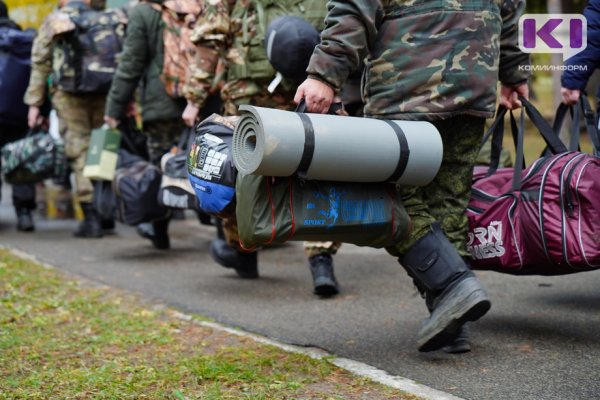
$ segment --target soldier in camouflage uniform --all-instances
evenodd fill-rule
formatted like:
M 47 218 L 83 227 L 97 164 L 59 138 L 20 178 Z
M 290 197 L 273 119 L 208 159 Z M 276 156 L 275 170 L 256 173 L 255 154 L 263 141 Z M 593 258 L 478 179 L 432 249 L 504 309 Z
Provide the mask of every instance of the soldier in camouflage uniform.
M 90 1 L 67 0 L 61 2 L 62 9 L 51 14 L 45 19 L 33 44 L 32 57 L 32 71 L 28 88 L 25 97 L 25 103 L 30 106 L 28 119 L 30 127 L 37 125 L 40 119 L 40 108 L 44 102 L 48 93 L 52 95 L 52 103 L 59 117 L 67 125 L 64 137 L 66 154 L 75 175 L 76 190 L 85 218 L 74 233 L 76 237 L 98 238 L 103 236 L 102 228 L 113 229 L 114 220 L 102 221 L 92 206 L 93 188 L 91 181 L 82 175 L 92 129 L 102 126 L 105 94 L 99 93 L 78 94 L 69 87 L 63 86 L 63 78 L 73 84 L 75 73 L 73 65 L 68 65 L 64 60 L 68 58 L 75 59 L 73 54 L 65 54 L 68 50 L 58 44 L 62 36 L 75 31 L 76 27 L 72 19 L 91 11 Z M 115 15 L 124 26 L 125 23 L 124 14 L 121 18 Z M 49 79 L 52 86 L 48 88 Z
M 105 120 L 110 126 L 117 126 L 126 115 L 130 104 L 133 100 L 136 89 L 140 86 L 143 130 L 147 137 L 148 152 L 151 163 L 160 166 L 161 157 L 175 145 L 185 128 L 181 115 L 186 103 L 183 97 L 171 97 L 167 92 L 160 76 L 164 63 L 164 50 L 163 31 L 160 7 L 155 6 L 163 1 L 145 1 L 133 7 L 129 13 L 129 19 L 122 57 L 116 72 L 107 98 Z M 170 248 L 168 229 L 169 217 L 138 226 L 138 233 L 151 240 L 155 248 L 165 250 Z
M 462 328 L 465 322 L 478 319 L 488 311 L 491 303 L 481 284 L 469 269 L 465 244 L 467 225 L 465 210 L 469 197 L 473 167 L 483 132 L 485 119 L 493 116 L 496 99 L 496 82 L 501 81 L 501 102 L 509 108 L 518 107 L 517 95 L 527 95 L 527 73 L 518 70 L 519 65 L 528 64 L 528 57 L 517 49 L 517 23 L 525 5 L 523 0 L 410 1 L 384 0 L 330 0 L 326 28 L 322 33 L 320 45 L 316 47 L 307 70 L 309 77 L 297 90 L 296 102 L 304 98 L 310 111 L 325 112 L 333 97 L 359 62 L 366 58 L 363 92 L 365 117 L 431 121 L 441 133 L 444 146 L 444 154 L 440 172 L 431 184 L 423 188 L 400 187 L 402 201 L 412 219 L 413 229 L 408 238 L 387 250 L 399 260 L 425 296 L 431 315 L 425 322 L 419 334 L 419 351 L 432 351 L 447 345 L 464 333 Z
M 319 31 L 324 27 L 324 17 L 326 13 L 326 2 L 319 0 L 208 0 L 204 14 L 198 23 L 192 38 L 197 45 L 197 61 L 190 71 L 186 93 L 188 105 L 183 117 L 188 124 L 193 124 L 199 110 L 203 105 L 208 94 L 219 89 L 224 103 L 224 115 L 236 115 L 239 105 L 246 104 L 288 110 L 294 110 L 293 95 L 297 81 L 284 79 L 271 94 L 267 88 L 275 76 L 275 71 L 269 62 L 263 42 L 267 26 L 276 17 L 292 14 L 303 18 Z M 240 252 L 235 216 L 223 220 L 223 228 L 220 232 L 220 238 L 211 243 L 211 253 L 216 261 L 223 266 L 234 268 L 242 278 L 258 278 L 257 253 Z M 314 293 L 325 296 L 338 294 L 338 286 L 333 271 L 332 255 L 338 250 L 340 243 L 330 242 L 306 242 L 305 247 L 314 282 Z M 260 21 L 261 16 L 268 21 Z

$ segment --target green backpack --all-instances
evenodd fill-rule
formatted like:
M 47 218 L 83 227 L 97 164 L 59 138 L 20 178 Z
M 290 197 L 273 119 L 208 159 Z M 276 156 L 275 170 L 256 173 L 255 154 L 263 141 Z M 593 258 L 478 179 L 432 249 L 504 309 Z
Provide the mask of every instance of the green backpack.
M 326 1 L 320 0 L 250 0 L 249 3 L 237 1 L 231 15 L 232 21 L 241 21 L 241 28 L 238 34 L 234 37 L 232 47 L 236 49 L 235 53 L 241 55 L 242 58 L 231 63 L 228 70 L 228 81 L 243 79 L 257 80 L 262 79 L 271 79 L 275 76 L 275 72 L 268 59 L 264 45 L 264 41 L 268 25 L 277 18 L 286 15 L 292 15 L 304 18 L 320 32 L 325 26 L 325 17 L 327 13 Z

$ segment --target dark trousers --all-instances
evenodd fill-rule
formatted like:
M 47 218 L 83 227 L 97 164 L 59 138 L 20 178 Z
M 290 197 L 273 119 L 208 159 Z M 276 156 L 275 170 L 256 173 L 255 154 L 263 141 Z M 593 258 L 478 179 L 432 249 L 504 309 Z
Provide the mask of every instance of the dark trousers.
M 36 208 L 36 203 L 35 198 L 36 194 L 35 189 L 35 184 L 12 184 L 12 199 L 15 210 L 25 209 L 32 210 Z M 27 131 L 27 128 L 19 128 L 8 125 L 0 124 L 0 148 L 6 144 L 24 137 Z M 0 191 L 1 189 L 2 181 L 0 178 Z

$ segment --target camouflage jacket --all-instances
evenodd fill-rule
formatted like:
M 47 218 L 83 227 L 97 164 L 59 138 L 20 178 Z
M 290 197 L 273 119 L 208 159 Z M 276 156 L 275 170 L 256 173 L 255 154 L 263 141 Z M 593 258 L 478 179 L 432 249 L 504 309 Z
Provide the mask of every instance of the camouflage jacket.
M 72 1 L 59 10 L 52 13 L 45 18 L 34 41 L 32 51 L 32 63 L 31 74 L 28 88 L 25 95 L 24 102 L 31 106 L 41 106 L 45 101 L 48 82 L 53 69 L 54 40 L 55 36 L 75 29 L 75 26 L 69 17 L 72 16 L 76 17 L 83 11 L 91 9 L 85 3 L 77 1 Z
M 257 30 L 261 28 L 257 22 L 263 9 L 270 6 L 283 8 L 282 3 L 275 0 L 206 0 L 205 11 L 198 21 L 192 36 L 193 42 L 197 44 L 196 62 L 190 69 L 185 90 L 185 97 L 191 102 L 202 108 L 210 91 L 220 90 L 225 106 L 225 114 L 230 115 L 235 114 L 240 103 L 287 109 L 294 107 L 293 96 L 297 82 L 284 81 L 272 95 L 267 91 L 267 87 L 276 74 L 270 65 L 259 71 L 252 70 L 259 64 L 252 64 L 257 59 L 266 59 L 266 51 Z M 326 12 L 326 2 L 321 0 L 286 0 L 291 14 L 303 17 L 319 31 L 323 29 Z
M 338 90 L 360 61 L 366 58 L 366 66 L 363 78 L 363 95 L 365 103 L 365 116 L 382 118 L 435 120 L 461 114 L 485 117 L 492 117 L 495 109 L 497 80 L 509 85 L 525 82 L 529 73 L 519 70 L 519 65 L 529 64 L 528 56 L 519 51 L 517 45 L 517 22 L 526 5 L 523 0 L 330 0 L 325 30 L 321 34 L 322 41 L 315 50 L 307 71 L 310 77 L 323 81 Z

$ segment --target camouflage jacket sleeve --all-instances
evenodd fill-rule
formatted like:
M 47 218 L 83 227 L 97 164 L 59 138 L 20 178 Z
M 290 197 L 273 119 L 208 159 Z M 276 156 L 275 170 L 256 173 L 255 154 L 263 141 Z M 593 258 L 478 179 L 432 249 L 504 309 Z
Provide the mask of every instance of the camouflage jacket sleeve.
M 107 97 L 105 114 L 111 117 L 119 119 L 125 114 L 128 106 L 132 100 L 136 89 L 142 76 L 150 66 L 151 58 L 147 42 L 148 42 L 147 24 L 145 23 L 144 12 L 157 12 L 149 8 L 148 4 L 141 3 L 135 7 L 130 11 L 128 24 L 122 52 L 119 58 L 119 63 L 112 82 L 110 90 Z M 145 11 L 143 7 L 147 8 Z
M 45 102 L 49 77 L 52 71 L 52 42 L 53 36 L 46 21 L 41 27 L 33 43 L 31 62 L 31 73 L 28 87 L 24 97 L 24 101 L 27 105 L 34 106 L 41 106 Z
M 184 88 L 184 94 L 187 100 L 202 109 L 209 94 L 222 85 L 224 77 L 224 56 L 228 46 L 230 34 L 230 14 L 232 2 L 228 0 L 207 0 L 202 14 L 197 21 L 191 39 L 196 45 L 196 54 L 194 60 L 191 64 L 186 79 L 186 84 Z
M 383 17 L 383 5 L 381 1 L 375 0 L 330 0 L 328 4 L 328 11 L 325 28 L 321 34 L 321 42 L 314 50 L 307 72 L 309 77 L 323 81 L 339 91 L 350 74 L 358 68 L 361 62 L 368 54 L 368 50 L 377 37 L 377 31 Z
M 512 85 L 522 83 L 528 79 L 531 74 L 528 68 L 520 68 L 520 66 L 530 66 L 530 60 L 529 55 L 522 52 L 518 46 L 518 21 L 525 9 L 525 0 L 503 0 L 501 12 L 502 18 L 502 28 L 500 40 L 500 50 L 499 79 L 503 84 Z

